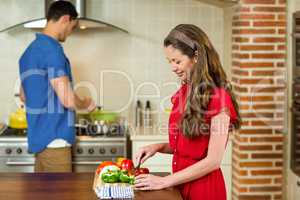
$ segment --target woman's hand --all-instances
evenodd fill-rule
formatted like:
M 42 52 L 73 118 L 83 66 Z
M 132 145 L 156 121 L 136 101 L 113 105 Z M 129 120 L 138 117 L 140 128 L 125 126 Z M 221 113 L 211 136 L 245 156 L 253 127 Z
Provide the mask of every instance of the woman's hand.
M 158 190 L 163 189 L 171 186 L 170 185 L 170 184 L 167 177 L 163 177 L 157 176 L 150 174 L 141 174 L 135 178 L 135 186 L 134 184 L 135 189 L 140 190 Z
M 155 154 L 159 149 L 161 144 L 150 144 L 152 145 L 148 145 L 140 148 L 135 157 L 135 162 L 137 163 L 141 163 L 141 164 L 143 163 L 149 158 L 155 155 Z

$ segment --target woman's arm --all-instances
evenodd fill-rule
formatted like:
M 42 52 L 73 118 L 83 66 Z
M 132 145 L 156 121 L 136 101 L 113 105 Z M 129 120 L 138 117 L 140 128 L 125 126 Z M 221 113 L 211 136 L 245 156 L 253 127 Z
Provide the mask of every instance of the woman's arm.
M 211 121 L 210 137 L 209 142 L 207 157 L 200 161 L 174 174 L 167 177 L 170 186 L 177 185 L 195 180 L 204 176 L 220 167 L 225 150 L 225 148 L 228 137 L 230 118 L 226 112 L 224 111 L 213 117 Z
M 169 143 L 159 143 L 158 145 L 157 143 L 158 149 L 158 151 L 156 152 L 168 154 L 173 154 L 173 150 L 171 148 Z
M 228 137 L 230 118 L 225 112 L 222 112 L 212 118 L 211 123 L 210 136 L 207 156 L 200 161 L 178 172 L 168 176 L 164 177 L 160 177 L 152 175 L 140 175 L 136 177 L 136 181 L 135 188 L 142 190 L 153 190 L 160 189 L 181 184 L 195 180 L 202 177 L 219 168 L 221 164 L 226 144 Z

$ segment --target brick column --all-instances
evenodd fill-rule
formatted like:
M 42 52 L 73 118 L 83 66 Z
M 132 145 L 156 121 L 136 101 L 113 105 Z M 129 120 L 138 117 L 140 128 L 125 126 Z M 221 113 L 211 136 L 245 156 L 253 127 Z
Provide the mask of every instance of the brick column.
M 283 199 L 283 150 L 285 117 L 284 119 L 286 91 L 285 85 L 286 35 L 286 0 L 241 0 L 236 7 L 233 19 L 232 58 L 232 80 L 235 92 L 237 94 L 243 121 L 242 129 L 234 134 L 233 139 L 233 199 L 244 200 L 264 200 Z

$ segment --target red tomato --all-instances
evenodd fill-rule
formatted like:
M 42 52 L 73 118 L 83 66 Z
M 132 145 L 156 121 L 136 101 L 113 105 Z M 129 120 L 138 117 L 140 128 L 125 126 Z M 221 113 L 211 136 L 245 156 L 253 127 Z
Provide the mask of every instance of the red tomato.
M 113 165 L 117 166 L 117 164 L 111 161 L 105 161 L 103 162 L 98 166 L 96 170 L 96 174 L 99 175 L 103 168 L 107 166 Z
M 149 174 L 149 169 L 147 168 L 138 168 L 140 169 L 136 169 L 135 172 L 135 176 L 137 176 L 141 174 Z
M 132 160 L 126 159 L 122 161 L 121 164 L 121 168 L 122 170 L 131 171 L 134 169 L 134 165 Z

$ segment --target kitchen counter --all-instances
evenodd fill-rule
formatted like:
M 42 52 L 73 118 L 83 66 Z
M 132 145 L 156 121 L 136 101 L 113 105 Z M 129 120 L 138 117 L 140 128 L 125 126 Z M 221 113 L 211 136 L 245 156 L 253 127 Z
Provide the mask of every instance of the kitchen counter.
M 54 199 L 65 200 L 63 199 L 74 200 L 98 200 L 92 188 L 94 175 L 93 173 L 23 173 L 2 173 L 0 176 L 0 199 L 11 199 L 15 200 L 34 199 L 52 200 Z M 156 191 L 136 191 L 134 200 L 150 200 L 154 199 L 159 200 L 181 200 L 180 193 L 176 190 L 172 188 Z

